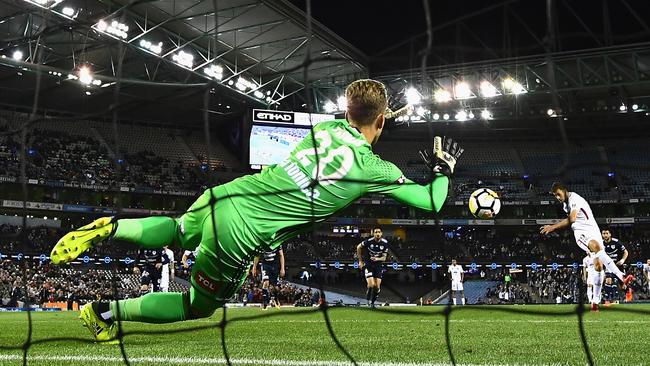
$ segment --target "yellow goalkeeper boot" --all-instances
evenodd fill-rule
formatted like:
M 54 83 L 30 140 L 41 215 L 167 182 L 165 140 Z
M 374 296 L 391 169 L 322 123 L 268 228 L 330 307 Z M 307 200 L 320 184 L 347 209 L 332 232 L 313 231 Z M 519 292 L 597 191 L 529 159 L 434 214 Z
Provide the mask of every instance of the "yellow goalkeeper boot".
M 72 231 L 63 236 L 52 249 L 50 257 L 53 264 L 63 264 L 71 262 L 84 252 L 100 242 L 106 239 L 112 234 L 116 227 L 116 223 L 112 217 L 102 217 L 89 224 Z
M 93 303 L 87 303 L 81 309 L 79 317 L 82 321 L 84 326 L 91 332 L 95 340 L 104 344 L 118 344 L 117 335 L 118 330 L 117 323 L 113 322 L 109 324 L 100 317 L 93 308 Z

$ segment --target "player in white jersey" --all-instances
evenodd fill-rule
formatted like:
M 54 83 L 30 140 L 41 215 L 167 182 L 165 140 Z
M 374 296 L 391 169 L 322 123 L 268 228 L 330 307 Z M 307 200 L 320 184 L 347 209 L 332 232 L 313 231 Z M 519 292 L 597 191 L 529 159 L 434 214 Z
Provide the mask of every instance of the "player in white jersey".
M 650 259 L 648 259 L 648 261 L 643 266 L 643 277 L 645 277 L 646 282 L 648 286 L 648 293 L 650 293 Z
M 454 258 L 451 265 L 448 268 L 448 272 L 450 273 L 451 281 L 451 287 L 453 304 L 456 305 L 457 301 L 456 296 L 459 291 L 461 296 L 462 305 L 465 305 L 466 301 L 464 293 L 463 280 L 464 282 L 464 270 L 462 266 L 457 264 L 457 262 Z
M 597 258 L 591 253 L 583 258 L 583 280 L 586 284 L 588 301 L 590 302 L 592 311 L 599 311 L 599 304 L 601 300 L 602 288 L 605 275 Z
M 631 275 L 625 276 L 623 272 L 619 269 L 611 258 L 607 254 L 604 249 L 601 233 L 590 207 L 586 200 L 574 192 L 569 192 L 566 186 L 560 183 L 554 183 L 551 190 L 556 199 L 562 203 L 564 210 L 567 214 L 568 218 L 552 225 L 545 225 L 540 229 L 540 233 L 547 235 L 556 230 L 569 227 L 573 230 L 577 245 L 587 253 L 595 253 L 595 257 L 604 265 L 608 272 L 615 274 L 619 278 L 624 288 L 635 278 Z
M 160 287 L 162 292 L 169 292 L 169 288 L 170 276 L 173 282 L 175 275 L 174 268 L 174 254 L 172 250 L 170 250 L 168 246 L 164 246 L 162 254 L 162 269 L 160 281 Z

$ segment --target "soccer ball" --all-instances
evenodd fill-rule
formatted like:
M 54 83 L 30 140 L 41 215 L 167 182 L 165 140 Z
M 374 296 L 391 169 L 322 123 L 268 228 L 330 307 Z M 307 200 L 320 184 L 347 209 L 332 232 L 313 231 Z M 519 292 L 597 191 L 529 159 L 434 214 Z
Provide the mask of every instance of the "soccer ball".
M 487 219 L 492 218 L 499 213 L 501 206 L 501 202 L 496 192 L 486 188 L 479 188 L 470 195 L 469 202 L 469 209 L 473 216 L 482 219 Z

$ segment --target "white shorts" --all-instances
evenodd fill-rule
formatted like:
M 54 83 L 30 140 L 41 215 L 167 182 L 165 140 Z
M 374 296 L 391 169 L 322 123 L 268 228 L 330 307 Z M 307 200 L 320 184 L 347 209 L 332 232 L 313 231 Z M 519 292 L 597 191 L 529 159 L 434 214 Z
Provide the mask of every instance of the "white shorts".
M 452 291 L 464 291 L 463 284 L 461 281 L 452 281 L 452 285 L 451 287 Z
M 592 239 L 600 244 L 601 248 L 604 248 L 601 233 L 597 231 L 585 230 L 574 230 L 574 234 L 577 245 L 587 253 L 591 252 L 588 247 L 588 244 Z
M 605 275 L 604 271 L 600 271 L 600 273 L 597 271 L 593 270 L 589 270 L 587 273 L 587 279 L 586 284 L 592 286 L 596 284 L 596 278 L 600 275 L 600 279 L 601 285 L 604 280 L 605 276 Z
M 160 281 L 160 287 L 162 292 L 168 292 L 169 288 L 169 273 L 165 271 L 164 271 L 161 276 Z

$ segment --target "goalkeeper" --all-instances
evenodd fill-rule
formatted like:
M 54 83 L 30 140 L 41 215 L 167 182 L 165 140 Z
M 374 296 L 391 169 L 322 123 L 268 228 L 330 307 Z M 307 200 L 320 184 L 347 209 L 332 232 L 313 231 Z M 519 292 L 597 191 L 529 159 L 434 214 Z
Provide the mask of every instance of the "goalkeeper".
M 192 270 L 190 293 L 151 293 L 138 298 L 102 303 L 90 303 L 82 308 L 80 317 L 96 339 L 102 341 L 114 339 L 117 332 L 115 320 L 154 323 L 166 323 L 207 317 L 220 307 L 240 288 L 246 277 L 254 257 L 261 252 L 274 249 L 288 239 L 308 230 L 315 223 L 323 221 L 367 193 L 383 193 L 408 205 L 430 211 L 439 211 L 446 199 L 450 177 L 463 150 L 450 139 L 435 138 L 432 152 L 422 150 L 421 155 L 432 172 L 432 181 L 426 185 L 418 185 L 405 178 L 395 165 L 381 159 L 372 152 L 371 145 L 377 141 L 384 127 L 387 108 L 387 93 L 383 84 L 373 80 L 359 80 L 350 84 L 345 91 L 348 105 L 345 119 L 319 123 L 283 163 L 268 167 L 258 174 L 245 176 L 205 191 L 180 218 L 154 217 L 135 219 L 101 218 L 62 237 L 52 250 L 51 259 L 54 264 L 68 263 L 99 242 L 109 238 L 135 243 L 145 248 L 160 248 L 173 243 L 185 249 L 193 249 L 199 245 L 199 252 Z

